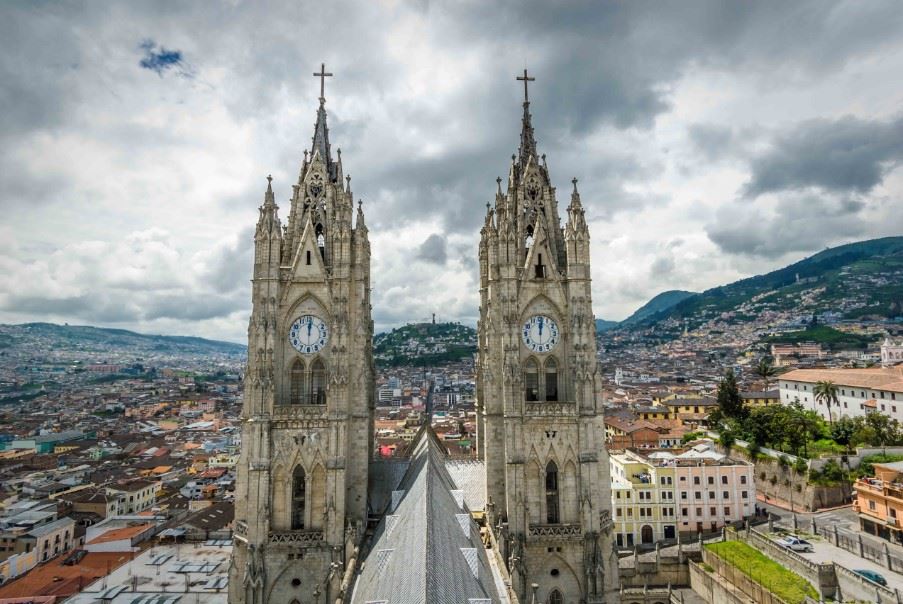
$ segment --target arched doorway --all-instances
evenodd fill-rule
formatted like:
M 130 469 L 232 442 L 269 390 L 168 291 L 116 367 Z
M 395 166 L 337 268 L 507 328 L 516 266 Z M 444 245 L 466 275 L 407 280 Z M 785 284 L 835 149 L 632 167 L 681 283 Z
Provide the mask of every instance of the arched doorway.
M 651 544 L 653 541 L 653 528 L 649 525 L 644 525 L 641 530 L 641 542 L 644 544 Z

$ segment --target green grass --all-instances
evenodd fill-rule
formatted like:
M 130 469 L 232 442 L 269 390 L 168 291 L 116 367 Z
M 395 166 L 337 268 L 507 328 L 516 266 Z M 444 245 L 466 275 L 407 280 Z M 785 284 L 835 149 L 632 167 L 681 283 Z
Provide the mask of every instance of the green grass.
M 791 604 L 803 604 L 807 596 L 818 600 L 818 594 L 812 585 L 802 577 L 790 571 L 747 544 L 739 541 L 727 541 L 716 543 L 706 544 L 705 548 L 735 567 L 756 582 L 768 589 L 781 598 Z

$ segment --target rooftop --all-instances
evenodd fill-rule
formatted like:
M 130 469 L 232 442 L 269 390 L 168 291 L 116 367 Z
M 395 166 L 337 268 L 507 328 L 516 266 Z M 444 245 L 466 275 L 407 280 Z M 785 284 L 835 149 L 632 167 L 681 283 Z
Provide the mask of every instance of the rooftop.
M 156 546 L 143 552 L 133 560 L 117 568 L 103 581 L 97 581 L 69 600 L 67 604 L 95 604 L 102 599 L 107 604 L 132 604 L 155 601 L 161 604 L 220 604 L 225 601 L 228 582 L 228 568 L 232 549 L 231 545 L 202 544 L 189 546 L 182 545 Z M 88 554 L 87 558 L 96 554 Z
M 872 389 L 903 393 L 903 367 L 886 367 L 888 368 L 836 369 L 802 369 L 794 370 L 780 376 L 779 380 L 813 383 L 820 381 L 831 381 L 838 385 Z

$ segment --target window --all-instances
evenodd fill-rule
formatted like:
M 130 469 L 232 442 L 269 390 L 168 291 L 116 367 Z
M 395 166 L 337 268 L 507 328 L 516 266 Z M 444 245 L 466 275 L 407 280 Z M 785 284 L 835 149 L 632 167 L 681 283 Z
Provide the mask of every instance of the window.
M 622 512 L 624 511 L 620 508 L 617 508 L 616 511 L 616 516 L 618 517 L 622 517 Z
M 740 483 L 745 485 L 746 483 L 747 485 L 747 476 L 745 475 L 741 475 L 740 479 Z
M 697 485 L 701 484 L 699 476 L 694 476 L 694 484 Z
M 558 476 L 557 465 L 551 460 L 547 465 L 545 478 L 546 488 L 546 500 L 547 522 L 550 524 L 556 524 L 560 522 L 559 515 Z M 630 509 L 627 514 L 630 515 Z
M 306 476 L 303 468 L 299 465 L 295 469 L 293 473 L 292 500 L 292 530 L 304 529 L 305 523 L 304 516 L 306 499 Z
M 709 499 L 715 499 L 716 494 L 714 491 L 710 491 L 708 492 L 709 496 Z
M 308 250 L 306 253 L 306 265 L 311 265 L 311 252 Z
M 722 497 L 724 498 L 722 499 L 729 499 L 729 491 L 723 491 Z
M 564 602 L 562 594 L 557 590 L 552 590 L 549 595 L 548 604 L 563 604 Z
M 322 360 L 318 359 L 313 362 L 311 369 L 310 390 L 310 403 L 321 405 L 326 403 L 325 397 L 326 389 L 326 376 L 325 367 Z
M 725 506 L 724 509 L 724 513 L 726 517 L 730 515 L 730 507 Z
M 708 479 L 708 483 L 709 485 L 713 485 L 715 481 L 713 476 L 709 476 Z
M 741 496 L 743 499 L 747 499 L 748 497 L 748 491 L 743 491 L 741 492 Z
M 722 475 L 721 478 L 721 483 L 724 484 L 728 484 L 728 478 L 726 475 Z
M 697 491 L 694 494 L 694 498 L 698 500 L 702 498 L 702 496 L 701 492 Z
M 524 369 L 524 379 L 525 397 L 526 401 L 539 401 L 539 392 L 538 365 L 535 359 L 530 358 L 525 362 Z
M 545 401 L 558 401 L 558 371 L 557 362 L 553 356 L 545 362 Z
M 290 372 L 290 404 L 302 404 L 302 399 L 304 392 L 304 364 L 298 359 L 296 359 Z
M 682 500 L 686 500 L 688 498 L 688 494 L 686 491 L 682 491 L 681 494 L 681 498 Z
M 545 268 L 542 261 L 542 254 L 538 254 L 538 258 L 537 263 L 535 267 L 535 278 L 540 279 L 545 278 Z
M 876 506 L 875 501 L 871 500 L 869 502 L 869 509 L 874 511 L 876 508 Z
M 716 509 L 715 507 L 711 507 L 710 510 L 710 515 L 715 516 L 716 514 Z
M 696 509 L 696 515 L 698 516 L 702 516 L 702 508 L 698 507 Z

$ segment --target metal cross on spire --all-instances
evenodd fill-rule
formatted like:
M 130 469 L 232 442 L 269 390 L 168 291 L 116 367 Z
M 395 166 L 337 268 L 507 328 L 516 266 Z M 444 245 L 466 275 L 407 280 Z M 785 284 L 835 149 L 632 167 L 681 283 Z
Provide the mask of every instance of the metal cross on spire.
M 319 73 L 312 73 L 316 77 L 320 77 L 321 82 L 320 91 L 320 99 L 321 101 L 325 100 L 325 77 L 331 77 L 334 75 L 333 73 L 325 72 L 325 63 L 321 63 L 321 69 Z
M 525 68 L 522 76 L 517 76 L 516 80 L 524 82 L 525 103 L 529 103 L 528 90 L 528 82 L 535 81 L 535 77 L 528 76 L 528 72 L 526 68 Z

